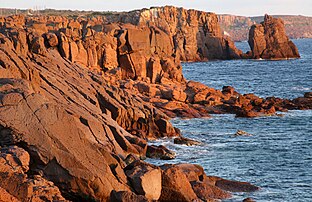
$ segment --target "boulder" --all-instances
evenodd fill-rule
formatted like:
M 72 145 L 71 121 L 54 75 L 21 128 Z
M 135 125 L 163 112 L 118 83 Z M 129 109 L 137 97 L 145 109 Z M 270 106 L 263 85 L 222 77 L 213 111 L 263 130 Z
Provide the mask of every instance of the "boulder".
M 222 89 L 222 93 L 226 95 L 227 94 L 229 94 L 231 96 L 235 94 L 237 94 L 237 93 L 234 88 L 235 87 L 229 86 L 223 86 Z
M 205 200 L 218 199 L 226 199 L 231 197 L 231 195 L 230 193 L 223 190 L 216 186 L 210 185 L 203 182 L 197 181 L 193 181 L 195 182 L 191 182 L 192 186 L 192 187 L 194 191 L 198 197 L 199 198 L 205 201 Z
M 242 201 L 245 202 L 257 202 L 252 198 L 246 198 Z
M 35 34 L 30 34 L 29 37 L 29 41 L 30 41 L 29 45 L 29 49 L 32 50 L 30 51 L 36 54 L 43 55 L 43 56 L 47 54 L 44 42 L 44 38 L 40 36 L 38 36 Z
M 187 98 L 187 94 L 181 89 L 174 89 L 172 92 L 172 96 L 173 100 L 179 101 L 181 102 L 185 102 Z
M 57 34 L 51 33 L 46 33 L 45 36 L 46 39 L 48 44 L 50 47 L 54 47 L 58 46 L 58 39 L 56 35 Z
M 153 200 L 157 200 L 160 198 L 162 187 L 162 177 L 161 170 L 158 168 L 149 164 L 143 162 L 137 161 L 136 161 L 129 165 L 125 168 L 125 172 L 130 182 L 136 193 L 140 195 L 144 195 L 147 199 Z
M 162 178 L 162 187 L 161 196 L 159 200 L 162 201 L 175 201 L 179 198 L 179 201 L 192 201 L 197 199 L 197 197 L 194 191 L 193 190 L 191 185 L 186 176 L 181 169 L 173 165 L 165 165 L 161 167 L 163 169 Z
M 290 41 L 286 34 L 283 20 L 278 18 L 274 18 L 266 14 L 262 23 L 258 24 L 252 26 L 249 32 L 249 37 L 248 42 L 250 46 L 252 53 L 252 57 L 256 59 L 260 58 L 267 59 L 279 59 L 296 58 L 300 57 L 298 50 L 294 43 Z
M 180 163 L 175 165 L 175 166 L 181 170 L 186 176 L 187 178 L 190 182 L 195 181 L 203 181 L 205 174 L 203 167 L 199 165 L 195 164 Z
M 245 131 L 241 130 L 237 130 L 237 132 L 233 135 L 236 136 L 253 136 L 253 135 Z
M 161 132 L 168 134 L 168 135 L 171 134 L 171 136 L 175 136 L 178 135 L 175 130 L 173 126 L 171 125 L 169 121 L 163 118 L 159 118 L 161 119 L 156 120 L 156 122 L 155 122 Z

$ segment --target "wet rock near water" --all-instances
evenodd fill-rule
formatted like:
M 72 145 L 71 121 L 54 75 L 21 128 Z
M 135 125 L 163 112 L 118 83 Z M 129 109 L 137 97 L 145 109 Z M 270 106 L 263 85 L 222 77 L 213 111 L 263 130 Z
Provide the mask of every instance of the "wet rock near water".
M 237 130 L 237 132 L 233 135 L 236 136 L 253 136 L 253 135 L 245 131 L 241 130 Z
M 246 198 L 242 201 L 245 202 L 255 202 L 257 201 L 252 198 Z
M 252 192 L 260 190 L 260 188 L 247 182 L 241 182 L 228 180 L 224 179 L 219 179 L 221 180 L 217 180 L 215 184 L 216 186 L 224 190 L 232 192 Z
M 178 137 L 174 139 L 174 144 L 179 144 L 183 145 L 192 146 L 201 145 L 202 143 L 198 141 L 183 137 Z
M 176 157 L 176 153 L 166 148 L 165 146 L 161 145 L 157 146 L 153 145 L 148 145 L 146 155 L 149 158 L 153 158 L 165 160 L 170 160 L 175 158 Z

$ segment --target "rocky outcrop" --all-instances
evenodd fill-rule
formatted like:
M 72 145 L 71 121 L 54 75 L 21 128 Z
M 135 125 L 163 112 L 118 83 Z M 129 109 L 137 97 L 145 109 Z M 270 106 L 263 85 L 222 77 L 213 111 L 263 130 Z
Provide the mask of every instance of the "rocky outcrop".
M 174 54 L 180 57 L 182 61 L 198 61 L 214 59 L 231 59 L 240 58 L 242 53 L 241 51 L 237 49 L 231 39 L 222 35 L 217 15 L 213 13 L 181 8 L 170 6 L 163 7 L 153 7 L 149 9 L 144 9 L 130 12 L 107 16 L 107 20 L 109 21 L 129 23 L 136 25 L 154 26 L 157 27 L 169 35 L 171 39 L 171 43 L 174 44 Z
M 268 15 L 265 15 L 264 20 L 261 24 L 257 24 L 252 26 L 249 32 L 249 37 L 248 42 L 250 46 L 252 53 L 252 58 L 275 59 L 300 58 L 300 56 L 297 48 L 293 42 L 289 40 L 286 34 L 283 21 L 280 19 L 274 18 Z
M 1 102 L 0 115 L 0 145 L 19 145 L 29 153 L 32 161 L 30 171 L 36 173 L 40 172 L 47 179 L 54 182 L 68 199 L 79 200 L 87 197 L 99 200 L 107 200 L 110 196 L 112 190 L 119 191 L 130 191 L 127 178 L 123 170 L 123 161 L 129 153 L 139 156 L 146 156 L 146 139 L 164 136 L 179 135 L 168 121 L 166 116 L 156 109 L 150 104 L 145 102 L 132 92 L 126 89 L 122 89 L 109 83 L 114 81 L 98 73 L 92 72 L 86 67 L 63 58 L 58 49 L 40 43 L 40 48 L 47 53 L 43 55 L 28 50 L 26 55 L 17 53 L 8 30 L 3 30 L 8 36 L 1 35 L 0 53 L 0 98 Z M 159 129 L 157 124 L 159 120 L 167 123 L 166 128 Z M 26 29 L 26 37 L 30 34 Z M 22 44 L 22 40 L 17 42 Z M 166 134 L 167 129 L 170 133 Z
M 30 157 L 28 153 L 23 149 L 16 146 L 8 146 L 0 149 L 0 190 L 1 196 L 0 200 L 5 201 L 66 201 L 59 191 L 58 187 L 53 184 L 53 182 L 45 180 L 42 176 L 38 175 L 29 176 L 27 173 L 29 171 L 30 161 Z
M 223 14 L 218 15 L 221 30 L 225 35 L 229 35 L 233 41 L 247 41 L 248 39 L 249 28 L 254 24 L 261 23 L 263 20 L 263 16 L 248 17 L 242 16 L 231 15 Z M 312 22 L 311 17 L 299 15 L 271 15 L 275 18 L 280 18 L 284 21 L 285 29 L 287 36 L 292 39 L 305 38 L 312 38 Z
M 105 22 L 101 18 L 88 20 L 83 18 L 75 20 L 48 16 L 34 17 L 27 17 L 26 19 L 23 17 L 10 17 L 4 18 L 4 22 L 1 28 L 3 34 L 9 36 L 14 42 L 14 49 L 26 57 L 28 50 L 35 54 L 46 55 L 46 48 L 53 48 L 58 50 L 62 57 L 67 59 L 74 63 L 98 70 L 111 70 L 120 67 L 121 79 L 131 78 L 136 80 L 149 79 L 152 83 L 159 82 L 161 78 L 165 78 L 182 82 L 184 81 L 180 61 L 174 54 L 174 45 L 169 35 L 156 27 L 138 27 L 131 25 L 122 25 L 117 22 L 113 24 Z

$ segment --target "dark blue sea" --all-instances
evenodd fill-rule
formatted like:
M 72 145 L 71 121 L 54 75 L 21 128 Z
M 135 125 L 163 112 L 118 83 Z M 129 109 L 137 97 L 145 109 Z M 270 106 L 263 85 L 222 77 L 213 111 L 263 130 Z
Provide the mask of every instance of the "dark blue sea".
M 246 181 L 261 187 L 260 191 L 249 193 L 234 193 L 233 198 L 224 201 L 241 201 L 245 198 L 251 197 L 258 201 L 293 201 L 300 202 L 312 201 L 312 111 L 289 111 L 281 117 L 237 118 L 232 115 L 214 115 L 210 118 L 202 119 L 173 119 L 172 123 L 181 130 L 184 136 L 204 142 L 203 146 L 188 146 L 174 145 L 171 139 L 158 140 L 150 144 L 163 144 L 177 153 L 177 158 L 170 161 L 147 159 L 152 163 L 157 164 L 187 162 L 199 164 L 203 166 L 207 175 L 214 175 L 233 180 Z M 300 96 L 305 92 L 312 91 L 312 39 L 293 40 L 297 46 L 301 55 L 301 59 L 284 60 L 280 61 L 250 60 L 211 61 L 203 63 L 183 63 L 183 72 L 186 79 L 198 81 L 215 88 L 220 89 L 226 85 L 234 86 L 239 93 L 253 93 L 262 97 L 274 96 L 284 98 L 294 98 Z M 243 130 L 254 135 L 250 137 L 233 137 L 237 130 Z M 245 41 L 235 44 L 243 50 L 248 50 L 248 45 Z

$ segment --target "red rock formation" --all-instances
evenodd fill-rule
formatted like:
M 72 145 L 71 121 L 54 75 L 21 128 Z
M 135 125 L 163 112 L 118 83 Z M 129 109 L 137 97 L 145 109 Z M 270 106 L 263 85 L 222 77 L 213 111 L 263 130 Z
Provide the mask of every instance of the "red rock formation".
M 28 153 L 23 149 L 16 146 L 7 147 L 1 148 L 0 153 L 0 201 L 62 201 L 66 201 L 61 194 L 57 186 L 54 185 L 51 181 L 47 181 L 39 175 L 35 175 L 31 177 L 27 175 L 29 169 L 30 157 Z
M 107 200 L 112 190 L 119 191 L 130 191 L 123 168 L 122 160 L 128 153 L 133 153 L 139 156 L 145 156 L 147 144 L 145 138 L 150 137 L 178 135 L 172 126 L 168 121 L 166 128 L 159 130 L 156 121 L 166 119 L 166 116 L 159 112 L 151 105 L 145 102 L 131 92 L 110 85 L 111 80 L 95 73 L 90 72 L 86 67 L 81 66 L 62 58 L 58 50 L 53 47 L 47 49 L 44 44 L 38 44 L 40 49 L 45 50 L 46 54 L 42 55 L 35 52 L 29 52 L 25 55 L 18 55 L 13 44 L 7 36 L 1 35 L 0 53 L 0 96 L 1 104 L 0 115 L 1 145 L 21 144 L 29 151 L 33 162 L 33 171 L 41 170 L 45 176 L 59 186 L 62 192 L 72 199 L 77 199 L 86 196 L 96 199 Z M 125 129 L 136 135 L 129 134 Z
M 285 32 L 284 24 L 281 19 L 276 19 L 268 15 L 265 15 L 264 20 L 261 24 L 257 24 L 252 26 L 249 32 L 249 38 L 248 42 L 251 48 L 253 58 L 273 59 L 298 58 L 300 57 L 299 53 L 297 48 L 292 41 L 289 40 Z
M 174 45 L 174 51 L 175 55 L 180 56 L 181 60 L 186 61 L 198 61 L 214 59 L 227 59 L 240 58 L 242 53 L 241 51 L 237 49 L 232 41 L 228 37 L 224 37 L 221 33 L 217 15 L 213 13 L 181 8 L 170 6 L 166 6 L 164 7 L 154 7 L 149 9 L 145 9 L 106 17 L 108 21 L 123 22 L 143 26 L 155 26 L 162 30 L 171 37 L 171 41 Z
M 234 113 L 245 116 L 274 114 L 276 110 L 311 108 L 311 94 L 293 101 L 274 98 L 262 99 L 251 94 L 239 95 L 232 87 L 225 87 L 222 91 L 213 89 L 197 82 L 184 82 L 179 60 L 173 51 L 169 36 L 158 28 L 152 27 L 137 27 L 130 25 L 104 24 L 99 18 L 86 21 L 73 21 L 65 18 L 43 17 L 30 18 L 25 21 L 12 17 L 9 25 L 5 23 L 0 30 L 0 145 L 19 145 L 29 153 L 31 161 L 30 173 L 41 174 L 56 185 L 68 199 L 81 200 L 86 197 L 97 200 L 122 199 L 133 199 L 140 201 L 159 198 L 159 191 L 161 200 L 170 200 L 181 197 L 187 200 L 213 197 L 217 195 L 206 195 L 205 192 L 227 195 L 215 187 L 201 185 L 209 182 L 200 169 L 196 168 L 193 174 L 184 167 L 166 167 L 161 173 L 156 166 L 143 164 L 140 171 L 126 166 L 133 156 L 145 157 L 147 149 L 147 139 L 176 136 L 180 135 L 180 131 L 172 126 L 166 113 L 172 117 L 198 117 L 209 116 L 209 113 Z M 161 175 L 161 188 L 149 187 L 146 181 L 160 180 L 159 171 Z M 5 186 L 0 185 L 15 197 L 18 193 Z M 191 176 L 200 182 L 192 186 L 190 182 Z M 54 20 L 55 24 L 44 24 Z M 41 22 L 34 27 L 34 22 Z M 153 193 L 154 188 L 158 191 Z

